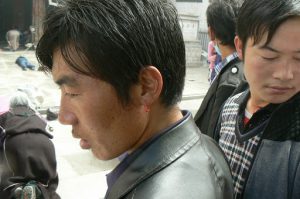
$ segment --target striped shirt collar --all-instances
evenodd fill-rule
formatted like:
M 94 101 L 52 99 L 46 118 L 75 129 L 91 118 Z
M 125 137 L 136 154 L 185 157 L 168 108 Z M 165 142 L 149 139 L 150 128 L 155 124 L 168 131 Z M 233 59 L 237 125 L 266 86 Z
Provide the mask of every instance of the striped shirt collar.
M 217 77 L 220 72 L 224 67 L 225 66 L 230 62 L 238 57 L 238 56 L 237 52 L 235 52 L 231 54 L 226 57 L 224 57 L 226 58 L 221 61 L 223 62 L 218 63 L 215 67 L 215 72 L 216 72 L 214 80 Z

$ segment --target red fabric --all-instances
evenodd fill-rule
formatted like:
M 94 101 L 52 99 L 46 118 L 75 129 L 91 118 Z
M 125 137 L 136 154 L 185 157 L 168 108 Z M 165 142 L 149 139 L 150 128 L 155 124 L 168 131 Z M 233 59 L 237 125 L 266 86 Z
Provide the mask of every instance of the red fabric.
M 243 121 L 244 123 L 245 126 L 249 121 L 251 119 L 245 116 Z

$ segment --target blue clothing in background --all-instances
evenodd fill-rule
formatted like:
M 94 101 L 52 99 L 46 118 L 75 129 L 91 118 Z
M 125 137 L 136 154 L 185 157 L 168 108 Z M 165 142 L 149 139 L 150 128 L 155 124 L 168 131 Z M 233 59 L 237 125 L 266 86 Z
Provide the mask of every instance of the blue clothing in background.
M 36 69 L 35 68 L 35 66 L 28 61 L 27 58 L 23 57 L 24 56 L 19 56 L 16 60 L 16 62 L 14 62 L 24 70 L 28 70 L 26 69 L 28 68 L 32 70 Z

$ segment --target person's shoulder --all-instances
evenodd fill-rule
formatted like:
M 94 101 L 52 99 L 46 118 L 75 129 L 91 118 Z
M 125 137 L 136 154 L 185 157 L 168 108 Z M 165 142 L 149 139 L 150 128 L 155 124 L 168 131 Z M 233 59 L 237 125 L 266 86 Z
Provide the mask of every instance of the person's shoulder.
M 142 198 L 146 199 L 159 198 L 189 198 L 193 199 L 200 198 L 214 198 L 219 194 L 231 196 L 232 192 L 230 171 L 224 156 L 222 152 L 215 141 L 197 131 L 195 135 L 190 137 L 191 139 L 188 144 L 183 138 L 176 143 L 183 142 L 179 145 L 183 145 L 177 150 L 172 152 L 173 156 L 169 152 L 161 151 L 166 155 L 160 162 L 154 164 L 161 165 L 144 180 L 137 184 L 133 190 L 128 195 L 129 199 L 134 192 L 134 198 Z M 191 129 L 188 130 L 190 135 Z M 170 151 L 170 147 L 166 148 Z M 167 164 L 164 162 L 170 162 Z
M 241 82 L 246 81 L 244 74 L 243 63 L 238 59 L 235 60 L 237 61 L 229 62 L 226 66 L 225 64 L 224 68 L 219 75 L 221 75 L 219 82 L 219 86 L 217 87 L 225 86 L 229 86 L 235 89 Z
M 29 132 L 27 133 L 19 134 L 7 137 L 6 140 L 6 150 L 13 154 L 17 157 L 26 159 L 28 157 L 32 157 L 36 159 L 47 157 L 47 161 L 51 161 L 56 158 L 55 157 L 55 147 L 52 141 L 45 135 L 40 133 Z
M 221 150 L 216 141 L 210 137 L 204 134 L 200 134 L 200 144 L 202 149 L 201 149 L 203 154 L 201 155 L 208 157 L 211 166 L 215 166 L 216 163 L 220 165 L 225 168 L 227 167 L 226 161 L 224 159 L 224 155 Z
M 201 135 L 199 141 L 188 152 L 181 156 L 166 167 L 158 172 L 155 173 L 149 178 L 140 183 L 133 192 L 136 198 L 152 199 L 157 198 L 188 198 L 192 199 L 201 198 L 214 198 L 219 194 L 230 196 L 232 193 L 231 180 L 231 176 L 229 168 L 223 154 L 215 141 L 205 135 Z
M 152 157 L 144 168 L 142 175 L 143 180 L 138 180 L 126 198 L 130 198 L 134 192 L 134 198 L 152 199 L 153 198 L 189 198 L 193 199 L 200 198 L 215 198 L 217 194 L 227 195 L 227 190 L 232 190 L 229 186 L 232 180 L 229 168 L 222 152 L 215 141 L 206 136 L 201 134 L 190 116 L 188 118 L 166 134 L 158 139 L 148 147 L 148 152 L 151 152 Z M 145 152 L 138 157 L 149 157 L 150 153 Z M 155 154 L 151 149 L 155 149 Z M 156 152 L 159 148 L 159 153 Z M 179 181 L 184 183 L 177 183 Z
M 242 103 L 246 100 L 246 97 L 249 92 L 249 90 L 244 90 L 244 91 L 234 94 L 227 99 L 224 104 L 224 107 L 231 106 L 233 104 L 238 104 L 238 105 Z

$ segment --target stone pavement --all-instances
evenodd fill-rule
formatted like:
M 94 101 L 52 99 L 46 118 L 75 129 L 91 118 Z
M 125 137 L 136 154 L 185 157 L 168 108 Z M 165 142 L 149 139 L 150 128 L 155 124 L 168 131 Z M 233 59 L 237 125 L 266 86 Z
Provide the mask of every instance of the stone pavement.
M 52 133 L 54 136 L 53 142 L 55 146 L 57 158 L 58 170 L 60 180 L 59 184 L 58 191 L 62 199 L 95 199 L 103 198 L 107 189 L 105 175 L 116 165 L 118 164 L 118 160 L 104 161 L 97 160 L 90 151 L 82 150 L 79 146 L 79 141 L 72 138 L 70 126 L 63 126 L 56 121 L 52 121 L 48 123 L 53 129 Z M 32 63 L 37 66 L 37 62 L 33 51 L 19 51 L 13 52 L 0 50 L 0 96 L 4 96 L 8 97 L 20 87 L 26 87 L 30 88 L 34 87 L 38 88 L 39 93 L 43 98 L 40 108 L 45 109 L 48 107 L 59 106 L 60 92 L 58 88 L 52 81 L 51 76 L 38 71 L 23 71 L 15 63 L 16 58 L 21 55 L 26 57 Z M 204 63 L 203 66 L 195 67 L 188 67 L 183 95 L 183 99 L 180 104 L 180 108 L 190 110 L 194 115 L 200 105 L 201 101 L 207 90 L 209 85 L 207 81 L 208 69 Z

